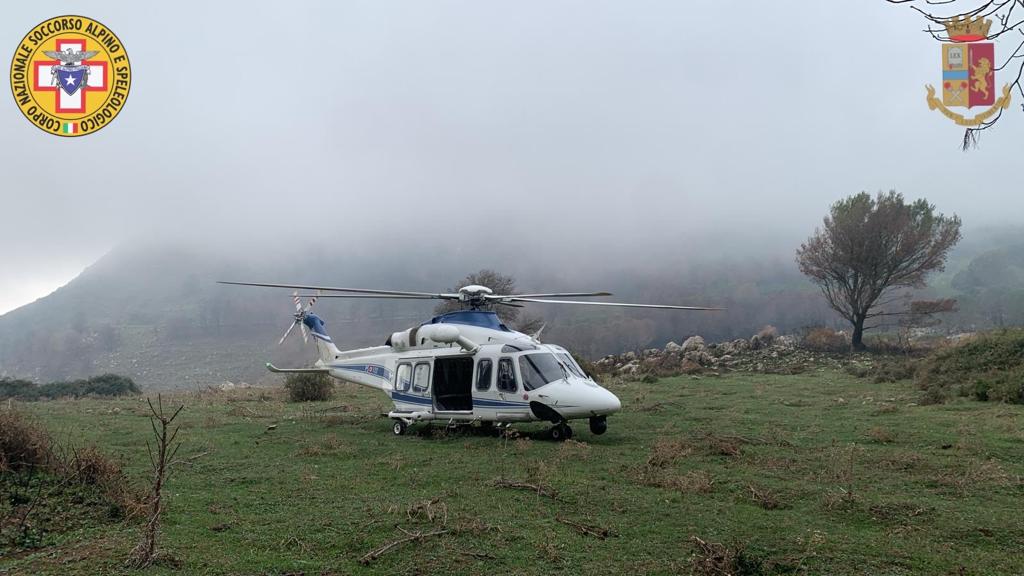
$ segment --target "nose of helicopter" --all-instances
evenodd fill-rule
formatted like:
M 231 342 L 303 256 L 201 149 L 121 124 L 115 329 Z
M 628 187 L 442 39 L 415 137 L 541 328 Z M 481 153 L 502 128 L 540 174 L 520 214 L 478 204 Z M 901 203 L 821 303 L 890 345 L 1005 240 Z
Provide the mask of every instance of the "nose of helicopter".
M 596 387 L 593 394 L 592 406 L 589 407 L 595 415 L 605 415 L 615 413 L 621 409 L 621 402 L 612 392 L 602 387 Z

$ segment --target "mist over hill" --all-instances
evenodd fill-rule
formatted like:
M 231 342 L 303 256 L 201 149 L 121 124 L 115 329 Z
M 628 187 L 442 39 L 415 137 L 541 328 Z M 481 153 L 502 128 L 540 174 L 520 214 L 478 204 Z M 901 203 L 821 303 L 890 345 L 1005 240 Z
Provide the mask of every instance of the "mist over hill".
M 651 250 L 638 254 L 611 254 L 605 261 L 544 256 L 523 245 L 488 250 L 441 248 L 425 244 L 399 249 L 385 245 L 347 252 L 330 245 L 301 249 L 243 251 L 194 245 L 130 244 L 111 251 L 67 285 L 33 303 L 0 317 L 0 375 L 28 378 L 41 382 L 114 372 L 134 378 L 144 389 L 183 388 L 211 385 L 225 381 L 263 383 L 277 380 L 263 368 L 265 362 L 297 367 L 315 361 L 315 349 L 294 336 L 281 347 L 275 343 L 291 321 L 290 291 L 218 285 L 216 280 L 285 282 L 422 291 L 445 291 L 466 274 L 487 267 L 515 276 L 522 291 L 609 290 L 618 301 L 722 306 L 728 310 L 708 313 L 534 305 L 526 311 L 547 321 L 543 339 L 563 344 L 588 357 L 658 346 L 696 334 L 715 341 L 749 336 L 768 323 L 787 333 L 812 325 L 844 326 L 809 282 L 798 273 L 789 252 L 777 249 L 777 255 L 695 257 Z M 1024 322 L 1024 297 L 1017 281 L 1024 273 L 1019 247 L 1024 244 L 1024 234 L 1018 232 L 969 235 L 944 273 L 935 278 L 929 293 L 959 298 L 962 310 L 944 321 L 946 329 L 969 329 Z M 341 349 L 382 344 L 390 333 L 430 319 L 435 303 L 431 301 L 321 299 L 315 307 Z

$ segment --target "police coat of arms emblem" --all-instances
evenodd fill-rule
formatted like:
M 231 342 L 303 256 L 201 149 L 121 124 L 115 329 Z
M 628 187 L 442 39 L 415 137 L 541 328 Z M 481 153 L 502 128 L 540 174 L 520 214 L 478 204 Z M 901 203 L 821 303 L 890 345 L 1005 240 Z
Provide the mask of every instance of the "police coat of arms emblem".
M 996 69 L 994 43 L 986 42 L 992 21 L 981 18 L 962 17 L 949 20 L 944 23 L 950 42 L 942 44 L 942 95 L 940 100 L 933 85 L 926 85 L 929 109 L 936 109 L 961 126 L 979 126 L 1001 110 L 1007 108 L 1010 102 L 1010 84 L 1005 85 L 998 97 L 995 82 Z M 956 107 L 973 108 L 977 106 L 989 107 L 970 119 L 949 109 Z

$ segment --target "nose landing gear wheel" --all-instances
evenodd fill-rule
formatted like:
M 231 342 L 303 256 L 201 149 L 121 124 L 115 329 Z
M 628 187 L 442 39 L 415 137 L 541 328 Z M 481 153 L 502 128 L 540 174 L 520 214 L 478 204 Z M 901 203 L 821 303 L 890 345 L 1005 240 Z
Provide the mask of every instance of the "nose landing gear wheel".
M 607 418 L 604 416 L 598 416 L 596 417 L 591 417 L 589 420 L 589 426 L 592 433 L 596 435 L 600 435 L 606 432 L 607 428 Z
M 400 420 L 396 420 L 393 425 L 393 433 L 398 436 L 404 435 L 408 426 L 404 422 Z
M 549 432 L 551 439 L 557 441 L 564 441 L 572 438 L 573 433 L 571 427 L 567 424 L 563 422 L 552 427 Z

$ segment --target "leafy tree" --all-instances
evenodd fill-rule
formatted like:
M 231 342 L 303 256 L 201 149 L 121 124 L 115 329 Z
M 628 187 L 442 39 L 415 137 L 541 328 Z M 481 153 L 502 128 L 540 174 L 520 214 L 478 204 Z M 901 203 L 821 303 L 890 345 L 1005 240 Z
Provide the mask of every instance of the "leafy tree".
M 922 288 L 929 273 L 943 270 L 948 251 L 960 240 L 960 219 L 954 215 L 949 217 L 936 213 L 935 208 L 923 198 L 907 204 L 901 194 L 891 191 L 874 197 L 862 192 L 834 203 L 820 228 L 795 252 L 800 271 L 819 286 L 830 306 L 854 326 L 850 345 L 856 350 L 864 350 L 863 331 L 872 327 L 864 324 L 872 318 L 889 314 L 883 308 L 894 291 L 903 288 Z
M 514 278 L 489 269 L 481 269 L 480 271 L 469 274 L 448 291 L 456 294 L 460 288 L 469 285 L 480 285 L 490 288 L 494 294 L 516 294 L 516 283 Z M 529 315 L 520 315 L 520 308 L 506 305 L 495 306 L 495 311 L 504 324 L 512 328 L 527 333 L 535 332 L 545 323 L 541 317 Z M 463 303 L 456 301 L 444 301 L 435 308 L 435 314 L 442 314 L 463 309 Z

